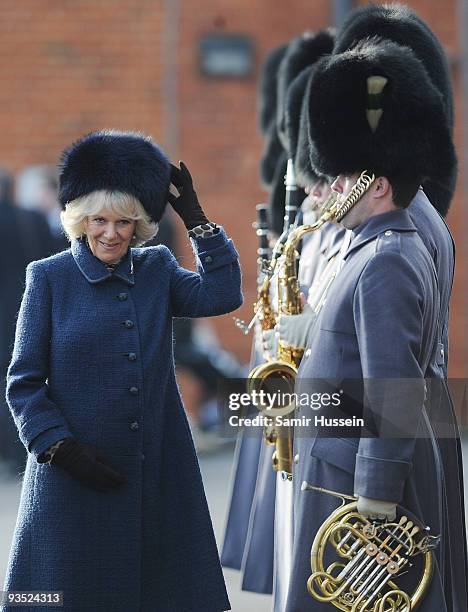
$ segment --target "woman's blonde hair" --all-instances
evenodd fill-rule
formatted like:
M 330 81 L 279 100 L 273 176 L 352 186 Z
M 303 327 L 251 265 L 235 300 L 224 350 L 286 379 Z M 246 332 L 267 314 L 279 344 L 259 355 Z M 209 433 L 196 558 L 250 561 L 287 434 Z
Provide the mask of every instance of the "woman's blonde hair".
M 64 211 L 60 212 L 62 225 L 70 241 L 86 235 L 85 219 L 89 216 L 95 215 L 104 209 L 109 210 L 122 217 L 136 221 L 134 236 L 131 242 L 131 246 L 140 246 L 154 237 L 158 230 L 158 224 L 149 217 L 139 200 L 129 194 L 117 191 L 98 190 L 67 203 Z

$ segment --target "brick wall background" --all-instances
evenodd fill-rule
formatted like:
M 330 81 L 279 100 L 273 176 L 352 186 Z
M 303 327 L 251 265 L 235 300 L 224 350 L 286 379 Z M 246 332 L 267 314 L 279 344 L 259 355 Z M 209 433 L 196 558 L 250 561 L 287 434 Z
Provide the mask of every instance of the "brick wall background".
M 265 0 L 103 0 L 3 0 L 0 6 L 0 163 L 15 172 L 30 164 L 55 163 L 61 149 L 86 131 L 106 127 L 141 130 L 151 134 L 164 145 L 172 158 L 185 160 L 195 177 L 198 192 L 209 216 L 226 227 L 234 239 L 240 253 L 244 276 L 245 304 L 238 314 L 246 319 L 250 318 L 255 297 L 255 240 L 251 224 L 254 218 L 255 204 L 265 200 L 266 194 L 259 188 L 258 171 L 261 141 L 256 128 L 256 79 L 258 68 L 269 49 L 307 29 L 316 29 L 333 24 L 330 0 L 291 0 L 284 4 Z M 251 80 L 213 80 L 201 75 L 198 68 L 198 42 L 202 35 L 215 32 L 237 33 L 250 36 L 255 46 L 256 73 Z M 465 335 L 466 319 L 466 221 L 464 196 L 460 187 L 448 219 L 458 246 L 458 264 L 452 304 L 450 376 L 466 376 L 467 344 Z M 458 29 L 455 0 L 436 3 L 431 0 L 412 0 L 408 3 L 429 23 L 455 60 L 458 53 Z M 214 324 L 225 345 L 244 360 L 248 359 L 251 344 L 233 325 L 229 316 L 215 319 Z M 462 122 L 460 96 L 458 92 L 456 139 L 460 148 L 462 143 Z M 190 266 L 193 260 L 180 224 L 180 238 L 185 245 L 183 263 Z M 455 85 L 459 91 L 459 64 L 455 61 L 452 66 Z

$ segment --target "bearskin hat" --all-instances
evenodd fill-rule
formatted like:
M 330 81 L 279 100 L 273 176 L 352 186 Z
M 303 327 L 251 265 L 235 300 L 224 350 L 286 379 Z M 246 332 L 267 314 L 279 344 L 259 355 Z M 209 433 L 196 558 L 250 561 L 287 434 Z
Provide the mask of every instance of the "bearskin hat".
M 320 59 L 312 75 L 306 91 L 311 163 L 321 173 L 332 177 L 342 173 L 352 174 L 366 170 L 391 178 L 399 176 L 421 181 L 429 177 L 447 175 L 456 162 L 454 149 L 448 124 L 440 119 L 443 108 L 442 95 L 432 82 L 422 63 L 410 49 L 389 41 L 375 38 L 358 44 L 349 51 Z
M 377 36 L 411 48 L 414 54 L 423 64 L 433 84 L 441 92 L 443 103 L 443 112 L 440 117 L 445 119 L 452 134 L 454 119 L 454 105 L 453 92 L 447 58 L 440 42 L 427 24 L 408 7 L 400 4 L 391 4 L 387 5 L 367 5 L 353 11 L 344 23 L 337 35 L 333 53 L 341 53 L 350 49 L 360 41 L 370 37 Z M 455 189 L 457 174 L 457 161 L 451 166 L 441 159 L 442 166 L 446 168 L 446 173 L 439 172 L 425 180 L 423 186 L 432 203 L 444 216 L 447 212 Z
M 325 29 L 314 34 L 310 32 L 306 32 L 301 36 L 294 39 L 289 45 L 279 67 L 277 83 L 276 123 L 280 140 L 284 148 L 288 153 L 291 159 L 295 157 L 295 150 L 289 140 L 287 131 L 285 125 L 285 116 L 287 93 L 289 87 L 294 79 L 307 67 L 315 63 L 318 59 L 324 55 L 332 52 L 334 43 L 334 32 L 330 29 Z
M 284 150 L 279 139 L 276 127 L 276 123 L 273 120 L 270 125 L 266 134 L 263 151 L 260 161 L 260 176 L 263 186 L 267 189 L 269 189 L 274 181 L 274 177 L 279 157 L 284 153 Z
M 118 191 L 130 194 L 137 198 L 154 221 L 158 222 L 163 214 L 167 201 L 167 195 L 170 182 L 170 162 L 162 150 L 153 141 L 150 137 L 137 133 L 108 130 L 91 133 L 78 140 L 62 153 L 59 169 L 59 199 L 62 209 L 70 201 L 98 190 Z
M 285 110 L 285 127 L 291 149 L 291 151 L 295 151 L 294 164 L 297 185 L 304 188 L 312 185 L 317 181 L 318 177 L 312 168 L 309 156 L 309 151 L 307 121 L 306 105 L 304 104 L 306 87 L 313 70 L 313 66 L 309 66 L 300 73 L 293 81 L 288 89 Z
M 285 208 L 286 189 L 284 182 L 287 166 L 288 159 L 286 153 L 283 151 L 278 158 L 273 179 L 271 186 L 271 190 L 268 205 L 268 222 L 270 230 L 279 236 L 283 231 Z
M 259 129 L 262 134 L 266 134 L 270 124 L 276 118 L 276 103 L 277 81 L 278 68 L 286 52 L 288 44 L 286 43 L 275 48 L 268 54 L 262 67 L 259 82 L 257 101 L 257 112 Z

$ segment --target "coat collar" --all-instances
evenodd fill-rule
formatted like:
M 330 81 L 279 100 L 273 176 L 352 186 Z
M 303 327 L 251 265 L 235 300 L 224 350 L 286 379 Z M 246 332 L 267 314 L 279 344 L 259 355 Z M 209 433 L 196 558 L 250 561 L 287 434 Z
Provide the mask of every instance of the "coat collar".
M 353 232 L 355 236 L 352 240 L 344 258 L 348 257 L 350 253 L 367 243 L 373 240 L 379 235 L 387 231 L 404 232 L 413 232 L 417 231 L 407 210 L 405 209 L 400 209 L 378 215 L 369 219 L 354 229 Z
M 85 239 L 81 238 L 72 241 L 71 249 L 72 255 L 77 265 L 81 272 L 89 282 L 95 284 L 106 280 L 112 277 L 118 277 L 129 285 L 135 285 L 132 252 L 130 248 L 120 262 L 113 272 L 107 269 L 106 265 L 96 257 L 92 253 L 86 243 Z
M 340 251 L 345 234 L 346 230 L 340 227 L 338 230 L 333 233 L 330 240 L 325 241 L 325 245 L 321 249 L 322 254 L 328 261 L 337 255 Z

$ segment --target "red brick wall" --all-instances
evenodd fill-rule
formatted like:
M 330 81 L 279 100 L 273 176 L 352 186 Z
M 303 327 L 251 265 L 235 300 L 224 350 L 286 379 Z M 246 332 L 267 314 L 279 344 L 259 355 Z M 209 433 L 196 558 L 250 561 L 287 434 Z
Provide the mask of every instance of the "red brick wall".
M 200 197 L 210 217 L 224 225 L 233 237 L 240 253 L 244 277 L 245 304 L 239 314 L 246 319 L 250 318 L 255 297 L 255 257 L 256 241 L 251 227 L 255 204 L 267 197 L 259 187 L 258 170 L 261 142 L 256 127 L 256 79 L 228 81 L 207 79 L 199 74 L 197 59 L 198 41 L 203 34 L 223 31 L 251 36 L 256 50 L 256 73 L 268 50 L 307 29 L 316 29 L 332 24 L 331 2 L 327 0 L 276 2 L 269 0 L 150 0 L 3 0 L 0 5 L 0 162 L 15 172 L 30 164 L 55 163 L 60 150 L 78 136 L 90 130 L 105 127 L 141 130 L 150 133 L 166 146 L 174 159 L 184 159 L 192 170 Z M 451 376 L 465 374 L 467 344 L 464 337 L 465 260 L 464 239 L 466 232 L 462 212 L 462 194 L 458 193 L 449 218 L 459 249 L 458 266 L 452 310 Z M 409 4 L 415 8 L 441 38 L 450 53 L 457 53 L 457 24 L 455 16 L 455 1 L 412 0 Z M 245 360 L 249 356 L 250 342 L 233 326 L 230 316 L 213 321 L 225 344 Z M 458 97 L 456 141 L 461 144 L 460 106 Z M 186 249 L 184 262 L 189 266 L 193 258 Z
M 256 79 L 232 81 L 210 79 L 200 75 L 197 63 L 197 44 L 202 35 L 215 32 L 240 33 L 251 37 L 256 47 L 256 73 L 267 52 L 273 47 L 290 39 L 305 29 L 317 29 L 329 25 L 331 20 L 329 1 L 317 0 L 313 3 L 298 0 L 288 3 L 273 3 L 268 0 L 223 0 L 205 0 L 195 6 L 194 2 L 182 3 L 179 38 L 180 74 L 179 100 L 180 120 L 180 157 L 190 163 L 197 180 L 198 191 L 210 217 L 225 225 L 235 242 L 240 254 L 244 279 L 245 304 L 237 314 L 249 321 L 251 317 L 256 285 L 256 240 L 251 225 L 255 217 L 255 204 L 265 201 L 266 195 L 259 187 L 258 165 L 262 144 L 256 126 Z M 250 341 L 233 325 L 231 317 L 223 317 L 214 322 L 226 344 L 245 360 L 250 356 Z
M 87 131 L 104 127 L 145 130 L 160 138 L 161 131 L 161 76 L 162 72 L 161 35 L 163 14 L 161 1 L 107 0 L 4 0 L 0 5 L 0 162 L 17 171 L 28 164 L 55 163 L 62 148 Z

